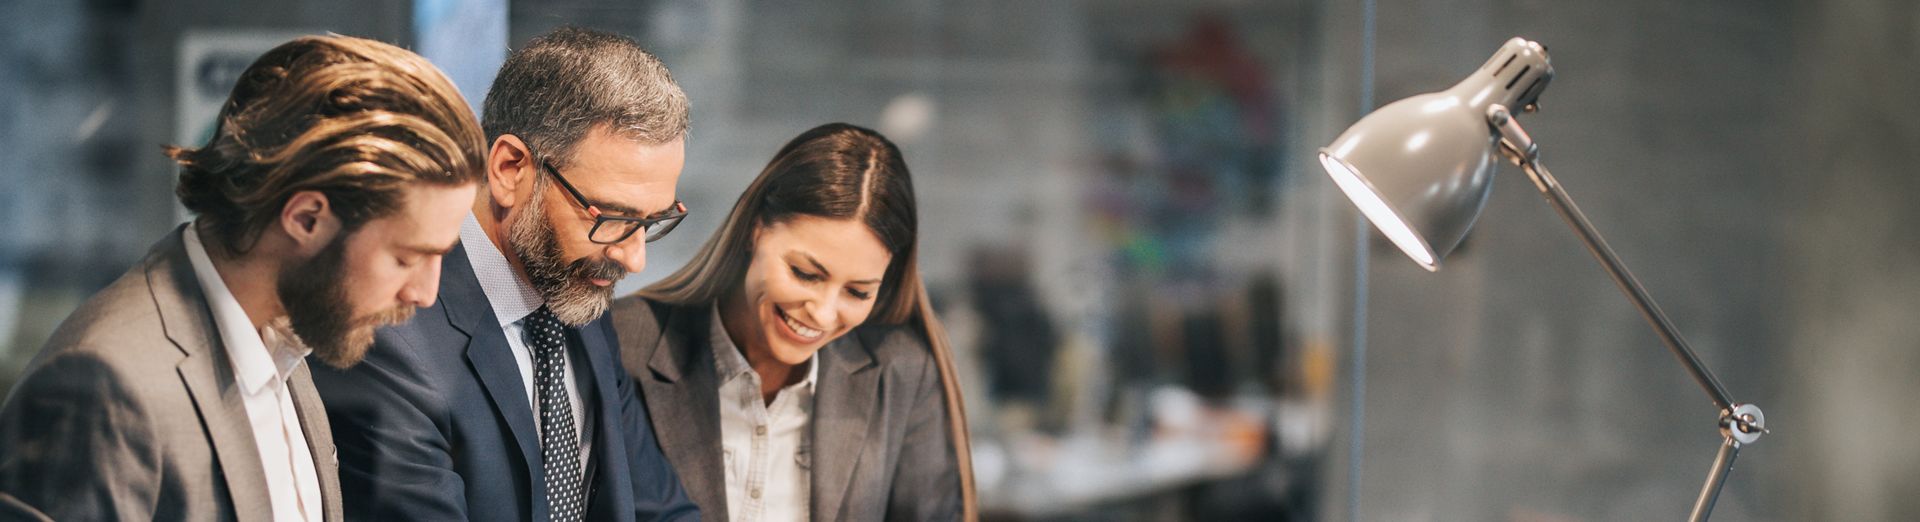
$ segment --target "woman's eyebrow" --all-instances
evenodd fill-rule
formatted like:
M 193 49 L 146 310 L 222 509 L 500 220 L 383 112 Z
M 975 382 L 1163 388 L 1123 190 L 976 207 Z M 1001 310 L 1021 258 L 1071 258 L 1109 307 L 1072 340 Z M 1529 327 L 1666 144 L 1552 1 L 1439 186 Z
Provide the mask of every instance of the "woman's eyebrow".
M 830 271 L 825 268 L 820 262 L 808 253 L 799 251 L 793 251 L 792 253 L 801 257 L 810 264 L 820 273 L 822 277 L 831 277 Z M 859 284 L 877 284 L 881 283 L 881 279 L 868 279 L 864 280 L 849 281 L 850 283 Z

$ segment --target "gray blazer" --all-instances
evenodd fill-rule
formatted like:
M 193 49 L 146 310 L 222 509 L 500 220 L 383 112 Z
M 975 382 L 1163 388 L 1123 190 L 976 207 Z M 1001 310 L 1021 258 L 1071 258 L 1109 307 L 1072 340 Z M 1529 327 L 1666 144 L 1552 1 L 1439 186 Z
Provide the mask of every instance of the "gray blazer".
M 263 467 L 230 362 L 182 242 L 182 226 L 156 244 L 145 259 L 84 304 L 60 325 L 0 407 L 0 520 L 271 520 L 272 514 Z M 326 520 L 341 520 L 341 500 L 330 427 L 307 368 L 303 364 L 287 383 L 315 462 Z
M 961 513 L 961 491 L 937 367 L 923 337 L 907 326 L 864 326 L 822 348 L 815 359 L 819 366 L 815 397 L 810 519 L 814 521 L 959 520 Z M 624 366 L 638 382 L 663 449 L 693 500 L 711 520 L 728 520 L 715 360 L 709 342 L 711 306 L 673 306 L 631 296 L 614 301 L 613 318 Z

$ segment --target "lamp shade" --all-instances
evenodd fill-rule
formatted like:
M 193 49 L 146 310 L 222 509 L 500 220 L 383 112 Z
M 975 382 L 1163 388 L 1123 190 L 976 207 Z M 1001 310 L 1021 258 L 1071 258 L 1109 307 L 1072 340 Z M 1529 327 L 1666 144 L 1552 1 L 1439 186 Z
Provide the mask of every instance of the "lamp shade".
M 1442 259 L 1456 247 L 1472 227 L 1486 199 L 1497 166 L 1498 136 L 1488 119 L 1488 110 L 1495 105 L 1511 108 L 1530 108 L 1553 75 L 1546 51 L 1537 43 L 1516 37 L 1502 46 L 1487 63 L 1452 88 L 1396 101 L 1368 114 L 1319 152 L 1320 161 L 1340 189 L 1387 238 L 1413 260 L 1429 271 L 1437 270 Z

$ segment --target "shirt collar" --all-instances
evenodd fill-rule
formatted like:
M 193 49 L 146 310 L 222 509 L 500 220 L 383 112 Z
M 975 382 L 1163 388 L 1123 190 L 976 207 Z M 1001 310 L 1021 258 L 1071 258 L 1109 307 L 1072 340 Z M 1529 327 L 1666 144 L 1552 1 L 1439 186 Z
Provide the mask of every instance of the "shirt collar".
M 518 322 L 545 304 L 544 299 L 519 271 L 515 270 L 478 222 L 476 217 L 470 213 L 463 221 L 460 236 L 468 259 L 499 324 L 503 326 Z
M 722 384 L 742 376 L 752 373 L 751 367 L 742 354 L 740 350 L 731 340 L 721 319 L 717 302 L 711 309 L 710 321 L 709 343 L 715 353 L 716 368 Z M 806 361 L 807 373 L 803 380 L 795 384 L 783 388 L 783 390 L 799 388 L 811 392 L 817 379 L 818 369 L 817 359 L 819 355 L 817 351 Z
M 291 332 L 289 318 L 282 316 L 269 321 L 264 330 L 257 330 L 216 269 L 198 236 L 196 224 L 190 224 L 182 234 L 189 259 L 202 290 L 205 295 L 217 329 L 243 391 L 251 395 L 259 392 L 269 385 L 283 383 L 303 362 L 311 350 Z

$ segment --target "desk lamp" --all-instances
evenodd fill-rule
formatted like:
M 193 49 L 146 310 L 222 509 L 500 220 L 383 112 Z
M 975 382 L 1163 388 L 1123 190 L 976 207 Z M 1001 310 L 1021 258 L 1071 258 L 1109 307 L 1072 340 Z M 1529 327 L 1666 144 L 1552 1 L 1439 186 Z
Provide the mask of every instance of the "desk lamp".
M 1365 116 L 1319 152 L 1319 160 L 1339 188 L 1383 235 L 1421 267 L 1434 272 L 1472 227 L 1490 191 L 1499 155 L 1518 165 L 1568 225 L 1718 408 L 1718 427 L 1724 439 L 1688 520 L 1706 521 L 1740 449 L 1767 433 L 1764 415 L 1758 406 L 1735 402 L 1677 332 L 1674 326 L 1540 161 L 1537 145 L 1517 122 L 1513 110 L 1532 113 L 1554 72 L 1544 45 L 1516 37 L 1506 43 L 1467 79 L 1444 91 L 1418 95 L 1389 104 Z

